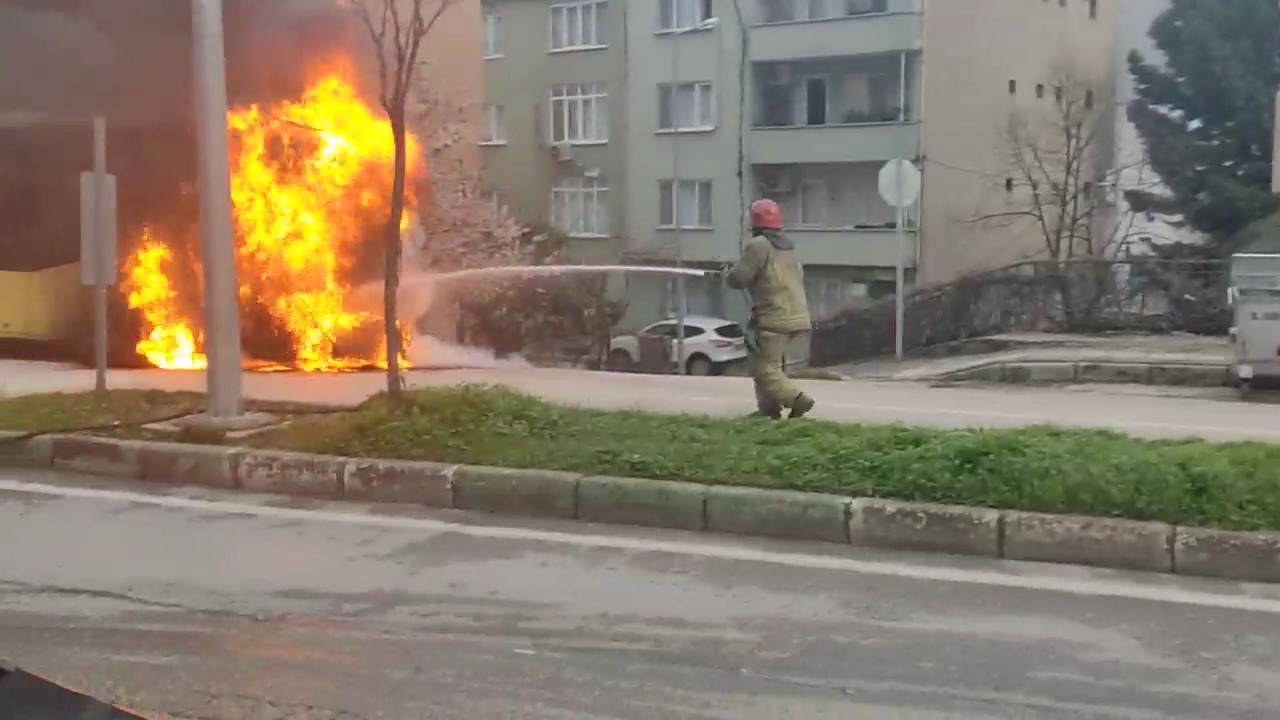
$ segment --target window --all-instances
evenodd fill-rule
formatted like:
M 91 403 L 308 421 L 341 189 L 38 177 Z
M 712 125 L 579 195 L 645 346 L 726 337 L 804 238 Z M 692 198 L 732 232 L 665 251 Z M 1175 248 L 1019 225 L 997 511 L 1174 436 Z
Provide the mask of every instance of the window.
M 1017 91 L 1017 83 L 1016 79 L 1010 79 L 1008 82 L 1008 93 L 1011 95 L 1016 95 Z
M 1044 98 L 1045 94 L 1045 85 L 1041 83 L 1036 85 L 1036 98 L 1040 99 Z
M 584 236 L 591 237 L 609 235 L 608 192 L 607 185 L 599 178 L 576 177 L 559 179 L 552 191 L 552 220 L 554 225 L 571 236 Z
M 888 0 L 760 0 L 761 15 L 764 23 L 794 22 L 799 21 L 832 19 L 888 12 Z
M 712 182 L 704 180 L 675 181 L 663 181 L 659 182 L 660 200 L 660 213 L 659 226 L 665 228 L 704 229 L 713 228 L 712 197 Z
M 502 105 L 486 104 L 483 110 L 483 123 L 481 144 L 506 144 L 504 108 Z
M 668 31 L 686 30 L 697 27 L 714 16 L 712 8 L 712 0 L 659 0 L 659 24 L 661 30 Z
M 590 0 L 551 5 L 549 19 L 549 51 L 556 51 L 604 47 L 606 43 L 603 28 L 605 5 L 604 0 Z
M 731 323 L 715 328 L 716 334 L 723 338 L 734 339 L 740 339 L 745 337 L 745 332 L 741 325 L 735 323 Z
M 1095 95 L 1093 90 L 1087 90 L 1085 96 L 1085 105 L 1086 109 L 1093 110 L 1095 103 Z
M 658 126 L 660 130 L 706 130 L 714 128 L 716 123 L 713 91 L 711 82 L 667 84 L 659 85 L 659 119 Z
M 502 57 L 503 53 L 501 45 L 501 27 L 500 16 L 494 11 L 490 10 L 485 12 L 484 21 L 485 43 L 485 58 L 489 59 Z
M 1097 19 L 1098 15 L 1098 0 L 1089 0 L 1089 13 L 1090 19 Z
M 551 92 L 551 117 L 550 122 L 551 140 L 552 144 L 580 144 L 603 143 L 608 141 L 607 95 L 596 84 L 586 85 L 566 85 L 554 87 Z

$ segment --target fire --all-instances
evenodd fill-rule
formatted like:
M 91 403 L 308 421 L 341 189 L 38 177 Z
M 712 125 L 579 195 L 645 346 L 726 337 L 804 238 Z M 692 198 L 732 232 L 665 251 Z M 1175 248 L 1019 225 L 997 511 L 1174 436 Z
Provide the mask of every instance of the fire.
M 310 372 L 386 364 L 380 314 L 350 305 L 351 288 L 357 279 L 367 282 L 381 277 L 381 249 L 387 221 L 394 168 L 394 143 L 390 124 L 365 103 L 343 71 L 330 71 L 311 84 L 302 96 L 267 106 L 251 105 L 227 113 L 231 139 L 232 197 L 236 233 L 239 293 L 242 314 L 255 310 L 269 319 L 275 333 L 288 337 L 295 367 Z M 172 288 L 171 255 L 164 254 L 165 244 L 145 236 L 131 261 L 136 289 L 130 291 L 130 307 L 140 310 L 146 327 L 137 351 L 158 367 L 176 367 L 172 354 L 187 350 L 192 363 L 200 363 L 198 325 L 178 311 L 177 295 Z M 411 190 L 424 167 L 417 138 L 407 138 L 408 174 L 405 225 L 416 204 Z
M 168 246 L 156 240 L 149 228 L 143 231 L 141 247 L 130 259 L 126 267 L 125 287 L 129 308 L 140 310 L 150 330 L 137 346 L 137 351 L 154 366 L 165 369 L 193 370 L 207 367 L 207 358 L 196 350 L 199 338 L 177 311 L 178 296 L 169 277 L 173 270 L 173 254 Z

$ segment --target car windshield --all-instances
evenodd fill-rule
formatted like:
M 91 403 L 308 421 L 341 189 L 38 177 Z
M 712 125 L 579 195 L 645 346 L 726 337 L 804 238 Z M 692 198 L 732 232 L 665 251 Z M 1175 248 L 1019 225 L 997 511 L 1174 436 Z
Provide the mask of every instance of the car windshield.
M 744 337 L 744 332 L 742 326 L 736 323 L 730 323 L 716 328 L 715 333 L 722 337 L 732 339 L 738 339 Z

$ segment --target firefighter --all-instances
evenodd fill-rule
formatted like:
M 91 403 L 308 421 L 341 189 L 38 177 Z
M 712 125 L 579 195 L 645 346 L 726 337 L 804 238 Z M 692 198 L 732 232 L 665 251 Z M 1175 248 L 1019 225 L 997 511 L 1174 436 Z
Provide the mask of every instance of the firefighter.
M 780 420 L 784 410 L 789 410 L 789 418 L 799 418 L 814 409 L 815 401 L 796 386 L 785 373 L 785 355 L 789 344 L 808 335 L 812 328 L 805 292 L 803 270 L 795 251 L 795 245 L 782 233 L 783 221 L 781 209 L 774 200 L 762 199 L 750 207 L 751 236 L 744 246 L 738 263 L 724 273 L 724 279 L 730 287 L 747 291 L 753 307 L 746 334 L 749 367 L 757 398 L 757 416 Z

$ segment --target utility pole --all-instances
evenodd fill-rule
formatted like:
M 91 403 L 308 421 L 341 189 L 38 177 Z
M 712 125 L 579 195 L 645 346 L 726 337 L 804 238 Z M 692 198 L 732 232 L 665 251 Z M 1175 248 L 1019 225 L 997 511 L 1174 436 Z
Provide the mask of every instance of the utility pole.
M 98 115 L 93 121 L 93 190 L 92 241 L 94 249 L 93 255 L 94 329 L 95 391 L 101 394 L 107 390 L 108 330 L 108 294 L 107 287 L 114 268 L 110 267 L 115 253 L 109 253 L 108 216 L 106 165 L 106 119 Z
M 207 381 L 207 414 L 221 420 L 242 415 L 241 351 L 230 182 L 225 60 L 223 29 L 222 0 L 192 0 L 195 106 L 198 141 L 200 224 L 205 296 L 205 343 L 208 360 Z

